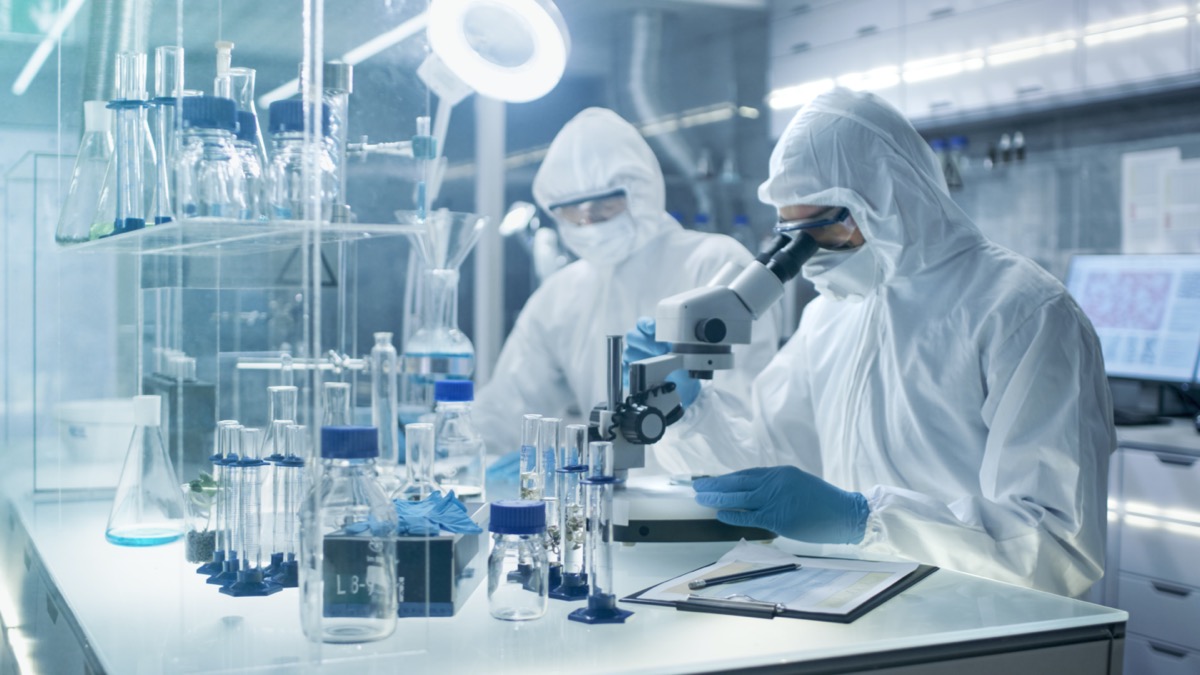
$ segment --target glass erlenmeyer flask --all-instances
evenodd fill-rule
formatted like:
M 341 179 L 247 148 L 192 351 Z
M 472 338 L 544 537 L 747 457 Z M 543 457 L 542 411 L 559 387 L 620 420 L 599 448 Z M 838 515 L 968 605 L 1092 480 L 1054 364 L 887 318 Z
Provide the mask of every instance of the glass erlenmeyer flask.
M 164 446 L 160 431 L 161 415 L 160 396 L 135 396 L 134 401 L 135 428 L 127 453 L 106 530 L 106 537 L 110 543 L 128 546 L 148 546 L 167 543 L 180 539 L 185 533 L 184 506 L 173 468 Z
M 238 111 L 251 114 L 255 125 L 254 142 L 257 147 L 259 165 L 265 167 L 267 163 L 267 158 L 263 136 L 259 127 L 258 118 L 255 102 L 255 86 L 256 72 L 253 68 L 231 67 L 215 79 L 215 93 L 217 97 L 228 98 L 236 103 Z
M 91 227 L 99 204 L 110 162 L 113 155 L 113 141 L 111 133 L 111 115 L 104 101 L 85 101 L 84 106 L 85 129 L 73 170 L 67 197 L 60 215 L 55 237 L 58 244 L 69 244 L 89 241 L 91 237 Z

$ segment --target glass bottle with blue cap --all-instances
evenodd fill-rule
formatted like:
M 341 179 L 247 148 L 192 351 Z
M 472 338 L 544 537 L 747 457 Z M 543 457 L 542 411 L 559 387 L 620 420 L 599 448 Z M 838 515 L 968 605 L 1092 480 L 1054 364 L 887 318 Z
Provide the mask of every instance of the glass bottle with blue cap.
M 435 383 L 434 390 L 436 404 L 435 439 L 436 448 L 435 473 L 438 483 L 444 491 L 453 490 L 459 498 L 469 501 L 485 501 L 485 443 L 472 422 L 471 407 L 474 397 L 474 386 L 471 380 L 442 380 Z
M 546 513 L 544 502 L 529 500 L 501 500 L 491 504 L 489 529 L 493 534 L 493 548 L 489 558 L 488 596 L 490 613 L 495 618 L 512 621 L 522 621 L 540 618 L 545 614 L 548 602 L 548 565 L 545 545 Z
M 357 643 L 384 639 L 393 633 L 397 618 L 397 590 L 395 537 L 397 518 L 393 505 L 377 483 L 375 466 L 378 455 L 378 434 L 374 427 L 326 427 L 321 430 L 322 475 L 314 488 L 319 494 L 308 497 L 308 503 L 320 504 L 316 523 L 308 522 L 312 514 L 302 513 L 301 551 L 313 551 L 320 545 L 323 555 L 320 571 L 302 566 L 302 628 L 310 640 L 334 643 Z M 307 541 L 308 536 L 320 536 L 320 541 Z
M 237 218 L 244 214 L 246 206 L 242 188 L 241 164 L 234 146 L 234 134 L 237 128 L 236 105 L 231 99 L 206 96 L 187 96 L 182 101 L 182 132 L 176 168 L 178 216 L 182 218 L 202 217 Z

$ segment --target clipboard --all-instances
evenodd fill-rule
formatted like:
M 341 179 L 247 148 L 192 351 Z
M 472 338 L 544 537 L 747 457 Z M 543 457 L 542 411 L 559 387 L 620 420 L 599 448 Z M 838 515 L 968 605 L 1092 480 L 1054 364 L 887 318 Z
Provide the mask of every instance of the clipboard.
M 680 611 L 711 613 L 771 619 L 775 616 L 849 624 L 915 584 L 940 568 L 923 564 L 851 611 L 843 614 L 794 610 L 770 603 L 735 600 L 696 599 L 685 601 L 647 599 L 640 596 L 659 586 L 661 582 L 620 599 L 625 602 L 673 607 Z M 678 576 L 682 577 L 706 567 L 705 565 Z

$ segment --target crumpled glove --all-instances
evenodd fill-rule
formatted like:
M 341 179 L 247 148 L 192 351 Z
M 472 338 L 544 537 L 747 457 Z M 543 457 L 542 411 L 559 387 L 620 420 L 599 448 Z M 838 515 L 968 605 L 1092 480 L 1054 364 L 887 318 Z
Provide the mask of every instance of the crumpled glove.
M 656 324 L 654 318 L 642 317 L 637 320 L 635 328 L 626 334 L 622 367 L 624 385 L 627 389 L 629 385 L 629 365 L 634 362 L 668 353 L 670 348 L 668 343 L 655 341 Z M 675 384 L 684 409 L 690 406 L 698 396 L 701 384 L 696 380 L 688 376 L 687 372 L 681 369 L 671 373 L 666 379 Z
M 477 534 L 483 531 L 470 517 L 465 506 L 457 497 L 452 490 L 446 496 L 436 491 L 421 501 L 392 500 L 398 517 L 398 534 L 402 536 L 434 536 L 443 531 L 453 533 Z
M 862 541 L 870 511 L 866 498 L 861 493 L 845 491 L 792 465 L 748 469 L 716 477 L 700 478 L 693 480 L 697 503 L 718 509 L 717 519 L 730 525 L 762 528 L 792 539 L 815 543 L 856 544 Z

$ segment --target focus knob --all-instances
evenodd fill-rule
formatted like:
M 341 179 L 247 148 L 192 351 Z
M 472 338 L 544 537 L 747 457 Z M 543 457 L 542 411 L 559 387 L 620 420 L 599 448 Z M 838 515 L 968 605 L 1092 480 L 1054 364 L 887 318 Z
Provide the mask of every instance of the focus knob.
M 695 332 L 697 339 L 703 342 L 716 344 L 724 340 L 727 334 L 727 329 L 724 321 L 718 318 L 700 320 L 696 325 Z
M 638 404 L 627 404 L 621 412 L 621 421 L 620 426 L 622 434 L 629 442 L 642 445 L 652 444 L 661 439 L 665 431 L 666 424 L 661 413 L 657 409 Z

